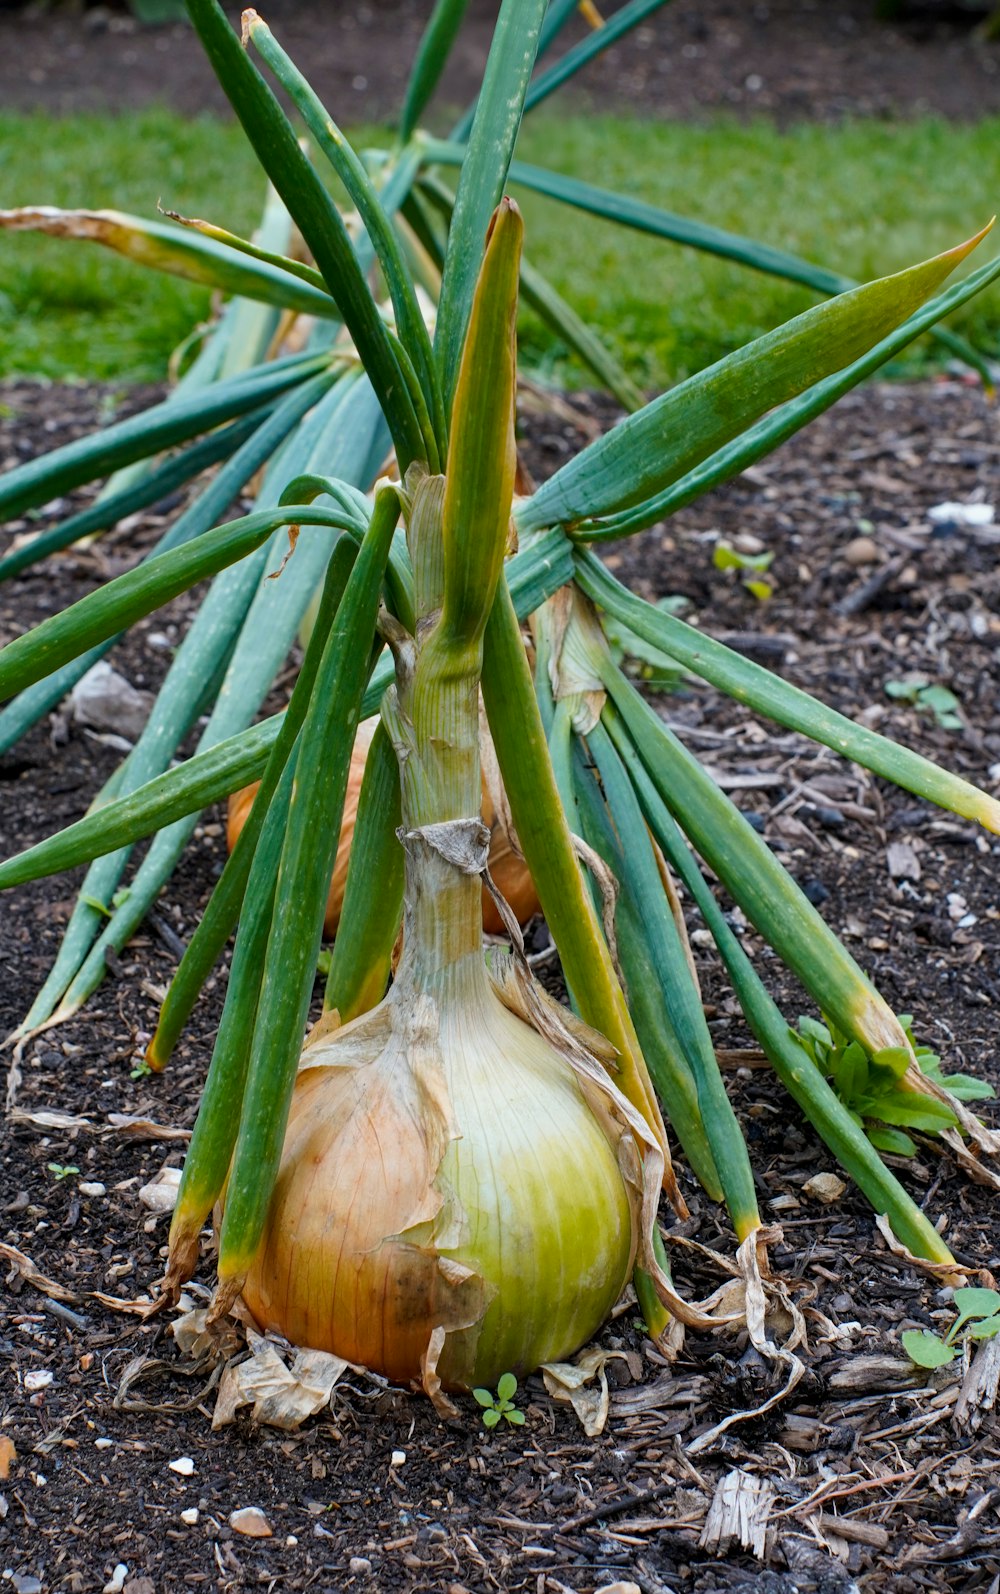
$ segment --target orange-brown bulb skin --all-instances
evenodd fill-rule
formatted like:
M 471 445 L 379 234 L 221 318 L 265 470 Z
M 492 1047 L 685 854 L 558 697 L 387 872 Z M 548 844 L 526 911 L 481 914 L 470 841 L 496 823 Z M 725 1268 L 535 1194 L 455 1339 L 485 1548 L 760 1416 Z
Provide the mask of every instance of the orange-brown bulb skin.
M 299 1345 L 329 1351 L 404 1384 L 422 1379 L 432 1330 L 441 1324 L 447 1333 L 436 1371 L 446 1389 L 494 1384 L 505 1370 L 520 1374 L 570 1355 L 598 1331 L 625 1284 L 631 1260 L 632 1217 L 616 1151 L 587 1104 L 567 1063 L 540 1034 L 488 994 L 470 1006 L 442 1012 L 436 1043 L 400 1039 L 413 1010 L 393 1015 L 391 1001 L 307 1051 L 295 1087 L 282 1161 L 262 1244 L 244 1288 L 244 1299 L 257 1321 Z

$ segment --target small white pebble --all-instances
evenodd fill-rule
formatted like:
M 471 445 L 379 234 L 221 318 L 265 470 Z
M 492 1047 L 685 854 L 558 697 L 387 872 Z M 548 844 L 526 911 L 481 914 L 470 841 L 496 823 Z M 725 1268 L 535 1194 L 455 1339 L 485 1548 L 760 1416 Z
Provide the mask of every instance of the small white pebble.
M 112 1576 L 104 1586 L 102 1594 L 121 1594 L 128 1571 L 126 1563 L 118 1563 L 115 1567 Z
M 359 1557 L 355 1556 L 350 1558 L 349 1563 L 349 1572 L 353 1575 L 358 1576 L 371 1574 L 372 1565 L 370 1560 L 364 1557 Z
M 172 1212 L 177 1202 L 182 1171 L 178 1168 L 166 1167 L 161 1170 L 156 1179 L 142 1186 L 139 1191 L 139 1200 L 145 1207 L 158 1214 Z
M 53 1382 L 53 1375 L 51 1371 L 40 1369 L 28 1371 L 24 1376 L 23 1383 L 25 1389 L 31 1392 L 37 1392 L 50 1386 Z
M 86 1181 L 81 1181 L 78 1185 L 79 1192 L 82 1196 L 95 1198 L 104 1196 L 106 1193 L 106 1187 L 104 1183 L 97 1181 L 92 1182 Z
M 403 1465 L 406 1461 L 406 1451 L 394 1450 L 391 1457 L 391 1466 L 395 1468 Z
M 181 1520 L 188 1526 L 192 1526 L 196 1525 L 199 1519 L 199 1510 L 195 1507 L 191 1507 L 186 1509 L 180 1513 Z
M 287 1547 L 294 1547 L 299 1543 L 298 1538 L 294 1535 L 288 1535 L 286 1538 L 285 1543 Z
M 195 1472 L 195 1464 L 191 1457 L 183 1456 L 168 1463 L 169 1469 L 184 1477 L 189 1477 Z
M 94 1441 L 95 1447 L 102 1450 L 112 1448 L 115 1441 L 107 1437 L 99 1437 Z
M 928 512 L 928 519 L 934 524 L 953 522 L 959 526 L 972 527 L 984 527 L 994 524 L 994 506 L 981 503 L 962 503 L 948 501 L 932 507 Z

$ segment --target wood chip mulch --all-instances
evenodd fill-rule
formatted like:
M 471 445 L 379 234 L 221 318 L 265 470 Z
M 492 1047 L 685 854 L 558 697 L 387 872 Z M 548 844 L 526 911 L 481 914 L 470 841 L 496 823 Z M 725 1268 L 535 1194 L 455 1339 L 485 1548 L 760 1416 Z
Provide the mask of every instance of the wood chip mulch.
M 157 1001 L 222 863 L 220 814 L 209 814 L 158 907 L 81 1016 L 24 1047 L 15 1113 L 3 1129 L 0 1212 L 0 1572 L 15 1594 L 155 1594 L 174 1588 L 478 1592 L 709 1591 L 993 1591 L 1000 1588 L 1000 1428 L 995 1411 L 962 1403 L 963 1365 L 917 1375 L 900 1351 L 902 1329 L 946 1326 L 953 1316 L 937 1283 L 889 1252 L 853 1190 L 823 1206 L 803 1186 L 834 1163 L 760 1061 L 693 914 L 689 921 L 709 1016 L 756 1166 L 762 1213 L 784 1229 L 772 1261 L 807 1317 L 806 1375 L 786 1403 L 730 1429 L 705 1451 L 695 1441 L 730 1412 L 753 1410 L 774 1390 L 773 1375 L 744 1340 L 691 1335 L 672 1366 L 647 1342 L 633 1306 L 605 1328 L 610 1420 L 595 1440 L 531 1378 L 518 1396 L 527 1424 L 487 1434 L 470 1399 L 457 1425 L 442 1424 L 424 1399 L 348 1372 L 325 1412 L 291 1434 L 238 1422 L 213 1432 L 214 1373 L 182 1362 L 164 1321 L 141 1322 L 102 1301 L 131 1302 L 161 1270 L 167 1220 L 141 1205 L 139 1188 L 183 1158 L 184 1140 L 158 1138 L 158 1127 L 190 1129 L 225 987 L 221 969 L 171 1067 L 160 1079 L 134 1073 Z M 928 515 L 942 502 L 1000 504 L 1000 441 L 995 414 L 976 387 L 946 380 L 916 387 L 869 386 L 757 469 L 631 545 L 607 551 L 617 573 L 649 597 L 683 594 L 698 624 L 828 701 L 995 790 L 1000 776 L 1000 532 Z M 998 1079 L 996 1029 L 1000 991 L 1000 852 L 991 838 L 690 683 L 654 702 L 752 819 L 881 988 L 952 1068 Z M 82 813 L 119 755 L 81 727 L 46 722 L 0 763 L 4 856 Z M 50 964 L 80 873 L 0 897 L 0 1027 L 20 1019 Z M 997 1200 L 924 1143 L 915 1158 L 894 1164 L 970 1268 L 1000 1270 Z M 151 517 L 0 589 L 0 639 L 83 592 L 147 547 L 158 517 Z M 0 390 L 0 465 L 91 425 L 103 395 L 22 383 Z M 722 1282 L 712 1257 L 683 1240 L 732 1255 L 729 1226 L 678 1163 L 693 1218 L 670 1232 L 678 1287 L 698 1297 Z M 555 414 L 524 411 L 526 457 L 539 477 L 607 413 L 583 395 Z M 154 690 L 192 606 L 187 598 L 134 632 L 114 660 L 134 685 Z M 763 604 L 711 560 L 717 540 L 773 552 L 773 596 Z M 959 701 L 960 728 L 947 729 L 884 687 L 911 674 L 948 687 Z M 810 1009 L 804 995 L 737 914 L 733 920 L 790 1021 Z

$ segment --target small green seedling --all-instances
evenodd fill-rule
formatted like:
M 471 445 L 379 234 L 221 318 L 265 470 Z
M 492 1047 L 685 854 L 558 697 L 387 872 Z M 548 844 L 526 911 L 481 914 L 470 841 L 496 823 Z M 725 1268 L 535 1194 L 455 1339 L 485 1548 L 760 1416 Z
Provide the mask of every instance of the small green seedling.
M 81 895 L 81 901 L 98 913 L 110 920 L 113 916 L 113 910 L 123 906 L 130 896 L 130 888 L 121 888 L 113 894 L 110 908 L 99 899 L 88 895 Z
M 48 1162 L 47 1169 L 53 1174 L 58 1182 L 70 1176 L 80 1174 L 80 1169 L 75 1165 L 63 1165 L 56 1162 Z
M 899 680 L 885 681 L 885 691 L 889 696 L 913 704 L 919 712 L 932 715 L 939 727 L 947 729 L 961 729 L 963 723 L 959 713 L 959 700 L 947 687 L 930 683 L 923 675 L 911 675 Z
M 906 1130 L 911 1129 L 933 1134 L 956 1124 L 952 1110 L 935 1098 L 916 1093 L 901 1083 L 911 1060 L 907 1048 L 887 1048 L 869 1056 L 857 1042 L 849 1039 L 826 1017 L 822 1023 L 809 1017 L 800 1017 L 800 1030 L 791 1032 L 831 1084 L 845 1106 L 879 1151 L 901 1156 L 913 1156 L 917 1146 Z M 985 1082 L 966 1075 L 944 1075 L 938 1054 L 913 1040 L 911 1015 L 899 1015 L 921 1073 L 962 1101 L 992 1097 L 995 1091 Z
M 502 1418 L 512 1425 L 521 1426 L 525 1421 L 524 1413 L 515 1407 L 514 1400 L 518 1385 L 515 1376 L 509 1372 L 502 1375 L 499 1380 L 495 1397 L 487 1388 L 477 1388 L 473 1390 L 474 1398 L 483 1409 L 482 1418 L 484 1426 L 491 1430 L 497 1427 Z
M 716 544 L 713 554 L 713 563 L 716 569 L 722 570 L 737 569 L 742 573 L 741 578 L 744 586 L 758 601 L 764 601 L 772 596 L 774 585 L 772 580 L 763 578 L 774 558 L 773 550 L 755 554 L 742 553 L 723 539 Z
M 903 1347 L 911 1361 L 923 1368 L 932 1369 L 947 1365 L 954 1360 L 959 1350 L 956 1340 L 964 1328 L 966 1339 L 985 1340 L 1000 1334 L 1000 1294 L 995 1290 L 979 1287 L 956 1289 L 953 1299 L 958 1315 L 943 1338 L 929 1330 L 907 1330 L 901 1336 Z

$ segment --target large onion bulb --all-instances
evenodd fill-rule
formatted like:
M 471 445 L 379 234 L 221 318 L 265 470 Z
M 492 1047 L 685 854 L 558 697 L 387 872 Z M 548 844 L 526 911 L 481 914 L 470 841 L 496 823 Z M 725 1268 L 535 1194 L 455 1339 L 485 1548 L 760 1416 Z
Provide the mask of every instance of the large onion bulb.
M 324 927 L 325 936 L 331 940 L 336 933 L 343 904 L 350 854 L 367 754 L 379 720 L 377 715 L 361 722 L 358 728 L 348 776 L 339 844 L 329 891 Z M 498 822 L 485 778 L 483 784 L 483 817 L 491 832 L 489 868 L 499 890 L 510 905 L 520 924 L 524 925 L 540 908 L 535 887 L 523 858 L 513 851 L 507 830 Z M 248 817 L 260 782 L 254 782 L 229 796 L 226 832 L 228 850 L 232 851 Z M 504 928 L 494 901 L 483 889 L 483 927 L 489 934 L 502 935 Z
M 244 1301 L 262 1327 L 278 1331 L 295 1344 L 331 1352 L 402 1382 L 420 1380 L 429 1391 L 494 1383 L 505 1370 L 520 1373 L 573 1354 L 602 1324 L 628 1278 L 634 1252 L 634 1228 L 621 1141 L 629 1131 L 592 1099 L 603 1091 L 573 1065 L 573 1048 L 557 1044 L 501 1000 L 479 953 L 455 962 L 428 982 L 412 964 L 424 949 L 406 932 L 419 952 L 405 955 L 390 993 L 378 1008 L 305 1049 L 295 1087 L 282 1161 L 262 1244 L 243 1288 Z

